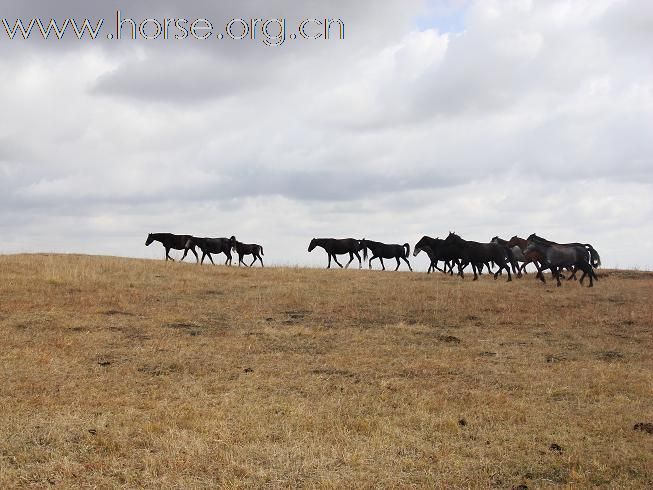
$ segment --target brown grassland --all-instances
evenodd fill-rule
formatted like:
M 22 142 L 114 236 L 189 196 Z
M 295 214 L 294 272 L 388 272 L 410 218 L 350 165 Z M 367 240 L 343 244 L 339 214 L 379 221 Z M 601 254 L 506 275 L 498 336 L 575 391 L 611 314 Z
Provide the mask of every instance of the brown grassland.
M 0 487 L 170 488 L 323 487 L 539 488 L 556 487 L 652 488 L 653 484 L 653 436 L 635 424 L 653 422 L 653 273 L 603 270 L 593 290 L 571 283 L 541 285 L 532 274 L 511 283 L 484 276 L 477 282 L 437 274 L 289 268 L 244 269 L 157 261 L 69 255 L 0 255 Z

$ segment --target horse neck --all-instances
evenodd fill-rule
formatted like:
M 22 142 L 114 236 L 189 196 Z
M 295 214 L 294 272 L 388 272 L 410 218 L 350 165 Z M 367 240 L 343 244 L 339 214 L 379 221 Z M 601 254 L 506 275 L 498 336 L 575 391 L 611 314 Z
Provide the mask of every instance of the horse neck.
M 312 241 L 315 245 L 315 247 L 314 248 L 319 246 L 320 247 L 327 251 L 328 246 L 327 244 L 329 239 L 325 238 L 316 238 Z
M 383 245 L 383 244 L 379 242 L 366 240 L 365 244 L 368 249 L 372 251 L 377 250 Z

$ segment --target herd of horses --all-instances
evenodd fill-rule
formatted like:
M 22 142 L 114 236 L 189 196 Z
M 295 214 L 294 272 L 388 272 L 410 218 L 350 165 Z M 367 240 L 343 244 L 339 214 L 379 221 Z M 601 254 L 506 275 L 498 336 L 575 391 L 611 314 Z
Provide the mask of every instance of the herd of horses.
M 600 256 L 590 243 L 557 243 L 532 234 L 526 240 L 514 235 L 509 241 L 496 237 L 486 243 L 466 240 L 451 231 L 445 239 L 423 236 L 414 246 L 413 257 L 423 252 L 429 257 L 430 263 L 427 273 L 437 270 L 453 276 L 455 266 L 457 275 L 464 278 L 464 270 L 470 265 L 476 281 L 484 268 L 496 278 L 505 271 L 510 282 L 513 274 L 519 277 L 527 273 L 526 266 L 531 263 L 537 270 L 536 277 L 545 282 L 543 271 L 550 270 L 560 287 L 563 269 L 569 271 L 571 279 L 576 279 L 576 272 L 581 270 L 580 284 L 589 276 L 589 287 L 593 287 L 593 282 L 598 279 L 594 270 L 601 265 Z M 194 254 L 198 263 L 203 263 L 206 256 L 214 263 L 211 254 L 226 253 L 225 265 L 231 265 L 232 251 L 238 253 L 239 265 L 253 266 L 258 258 L 263 267 L 263 249 L 261 245 L 240 243 L 234 236 L 227 238 L 200 238 L 189 235 L 176 235 L 168 233 L 149 234 L 145 244 L 149 246 L 154 241 L 159 241 L 164 246 L 167 260 L 174 260 L 169 255 L 170 249 L 183 250 L 182 262 L 190 250 Z M 365 239 L 312 238 L 308 248 L 309 253 L 317 247 L 324 249 L 328 256 L 327 268 L 331 267 L 332 260 L 342 269 L 343 265 L 338 260 L 337 255 L 349 255 L 349 260 L 344 267 L 348 267 L 356 257 L 360 268 L 365 260 L 371 269 L 373 260 L 377 258 L 385 271 L 384 259 L 396 259 L 395 271 L 399 269 L 402 259 L 412 272 L 409 260 L 410 244 L 388 244 Z M 253 261 L 248 265 L 242 260 L 245 255 L 253 255 Z M 201 262 L 196 251 L 196 247 L 202 251 Z M 492 264 L 498 269 L 493 271 Z
M 181 261 L 186 257 L 189 251 L 193 253 L 198 263 L 203 264 L 205 258 L 208 257 L 212 264 L 214 264 L 211 254 L 217 254 L 224 253 L 227 257 L 224 265 L 231 265 L 232 261 L 232 251 L 238 254 L 239 266 L 242 264 L 251 267 L 258 259 L 263 267 L 262 255 L 264 255 L 262 246 L 257 244 L 247 244 L 237 241 L 234 235 L 229 238 L 202 238 L 189 235 L 177 235 L 169 233 L 150 233 L 144 245 L 148 246 L 155 241 L 161 242 L 165 249 L 165 259 L 175 261 L 169 254 L 171 249 L 184 251 Z M 252 255 L 254 260 L 248 265 L 242 260 L 245 255 Z M 196 251 L 196 246 L 202 253 L 201 262 Z

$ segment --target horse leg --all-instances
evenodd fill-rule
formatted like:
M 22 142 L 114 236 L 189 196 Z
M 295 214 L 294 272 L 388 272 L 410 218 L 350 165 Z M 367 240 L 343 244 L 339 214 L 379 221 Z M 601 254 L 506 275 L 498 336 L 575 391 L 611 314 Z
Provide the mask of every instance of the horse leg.
M 407 258 L 406 257 L 402 257 L 402 258 L 406 263 L 408 265 L 409 269 L 411 272 L 413 271 L 411 266 Z
M 473 272 L 474 272 L 474 281 L 478 280 L 477 268 L 475 264 L 472 262 L 471 264 Z
M 383 257 L 379 256 L 379 260 L 380 260 L 382 266 L 382 270 L 385 271 L 384 263 L 383 261 Z
M 191 252 L 195 255 L 196 259 L 196 263 L 199 264 L 199 259 L 198 255 L 195 250 L 194 247 L 189 249 L 192 251 Z
M 353 252 L 353 253 L 357 258 L 359 261 L 359 269 L 362 269 L 362 261 L 360 256 L 358 252 L 356 251 Z
M 505 267 L 505 268 L 508 274 L 508 278 L 506 282 L 511 282 L 512 280 L 512 278 L 510 268 L 506 262 Z
M 328 253 L 328 264 L 327 269 L 330 269 L 331 267 L 331 255 L 332 254 Z
M 517 274 L 517 278 L 521 278 L 522 276 L 522 272 L 520 267 L 521 267 L 517 260 L 515 260 L 512 265 L 513 267 L 513 274 Z
M 166 249 L 166 262 L 168 259 L 174 262 L 175 260 L 171 257 L 169 255 L 170 248 L 168 246 Z
M 592 288 L 594 287 L 594 282 L 592 278 L 596 279 L 598 281 L 599 279 L 595 272 L 594 271 L 594 267 L 593 269 L 592 264 L 590 264 L 590 270 L 589 274 L 590 278 L 590 283 L 589 287 Z
M 343 268 L 343 266 L 339 263 L 335 254 L 333 254 L 334 262 L 335 260 L 336 264 L 338 264 L 340 268 Z
M 568 270 L 570 270 L 572 274 L 568 279 L 569 280 L 577 280 L 576 275 L 576 273 L 578 269 L 578 267 L 574 266 L 572 266 L 571 271 L 568 267 Z
M 580 283 L 582 286 L 585 275 L 588 275 L 590 279 L 590 283 L 588 287 L 593 287 L 593 275 L 595 278 L 595 274 L 592 267 L 589 263 L 581 263 L 579 267 L 583 270 L 583 274 L 580 280 Z
M 555 268 L 555 275 L 557 282 L 557 287 L 560 287 L 561 285 L 560 276 L 560 272 L 561 268 Z
M 458 270 L 457 275 L 464 279 L 464 276 L 463 271 L 467 264 L 466 263 L 464 267 L 462 266 L 462 262 L 463 261 L 459 260 L 456 262 Z M 453 275 L 453 273 L 450 274 Z
M 537 265 L 539 264 L 537 262 L 533 262 L 536 267 L 537 271 L 536 275 L 536 279 L 539 278 L 544 285 L 546 283 L 543 272 L 545 268 L 544 264 Z
M 345 266 L 345 270 L 346 268 L 347 270 L 350 264 L 353 260 L 353 253 L 351 252 L 349 252 L 350 259 Z
M 395 257 L 396 259 L 397 265 L 395 269 L 395 271 L 397 271 L 400 265 L 400 261 L 399 257 Z

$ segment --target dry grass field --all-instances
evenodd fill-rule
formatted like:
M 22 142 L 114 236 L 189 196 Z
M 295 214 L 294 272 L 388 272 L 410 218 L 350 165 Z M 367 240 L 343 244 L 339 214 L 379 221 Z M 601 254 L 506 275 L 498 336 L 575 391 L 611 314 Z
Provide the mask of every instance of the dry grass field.
M 595 289 L 581 288 L 575 283 L 541 285 L 532 274 L 510 284 L 484 275 L 478 282 L 422 273 L 277 268 L 244 269 L 101 257 L 53 255 L 0 256 L 0 487 L 197 488 L 293 487 L 570 488 L 651 488 L 653 484 L 653 436 L 642 423 L 653 423 L 653 273 L 602 271 Z

